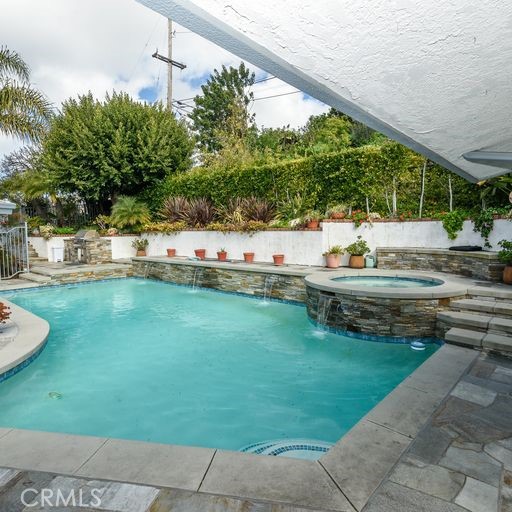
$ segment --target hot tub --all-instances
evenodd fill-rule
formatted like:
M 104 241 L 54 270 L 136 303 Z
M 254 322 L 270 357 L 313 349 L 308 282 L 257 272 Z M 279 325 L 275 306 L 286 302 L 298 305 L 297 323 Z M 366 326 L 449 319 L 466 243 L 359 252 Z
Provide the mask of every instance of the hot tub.
M 436 320 L 437 312 L 448 307 L 451 299 L 466 297 L 468 287 L 473 283 L 469 280 L 440 274 L 409 271 L 389 271 L 374 269 L 365 269 L 360 271 L 346 270 L 330 272 L 318 272 L 305 277 L 306 285 L 308 315 L 313 322 L 340 332 L 352 332 L 366 335 L 382 341 L 409 342 L 415 338 L 429 338 L 435 336 Z

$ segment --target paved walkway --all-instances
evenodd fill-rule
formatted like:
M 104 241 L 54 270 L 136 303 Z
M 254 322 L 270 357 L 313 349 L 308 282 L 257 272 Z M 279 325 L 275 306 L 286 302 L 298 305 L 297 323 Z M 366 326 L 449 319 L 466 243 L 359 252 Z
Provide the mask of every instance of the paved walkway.
M 467 374 L 463 376 L 447 398 L 435 412 L 397 464 L 380 485 L 366 506 L 363 512 L 512 512 L 512 360 L 482 354 Z M 9 469 L 0 469 L 0 512 L 56 511 L 151 512 L 301 512 L 317 510 L 313 508 L 299 508 L 280 503 L 264 502 L 172 489 L 64 476 L 41 472 L 26 472 Z M 94 506 L 93 498 L 98 495 L 102 502 L 95 507 L 54 508 L 58 488 L 66 499 L 72 489 L 78 504 L 81 489 L 82 503 Z M 19 499 L 24 489 L 35 489 L 26 495 L 38 506 L 25 507 Z M 44 488 L 52 489 L 54 495 L 41 505 L 42 495 L 37 493 Z
M 512 512 L 512 360 L 482 354 L 467 375 L 462 378 L 442 405 L 423 429 L 388 477 L 378 489 L 365 508 L 365 512 L 466 512 Z

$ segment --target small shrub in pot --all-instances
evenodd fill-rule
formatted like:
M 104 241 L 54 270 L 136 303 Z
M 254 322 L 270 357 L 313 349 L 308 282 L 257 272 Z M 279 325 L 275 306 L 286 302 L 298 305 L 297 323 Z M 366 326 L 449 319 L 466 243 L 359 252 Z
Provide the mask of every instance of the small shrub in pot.
M 341 257 L 344 253 L 343 247 L 336 245 L 329 248 L 324 254 L 326 261 L 326 266 L 329 268 L 338 268 L 341 263 Z
M 346 252 L 351 255 L 349 262 L 349 266 L 352 268 L 364 268 L 364 255 L 370 252 L 370 249 L 366 241 L 359 235 L 356 241 L 345 248 Z
M 498 244 L 502 249 L 498 252 L 498 257 L 501 262 L 505 264 L 505 267 L 503 271 L 503 282 L 506 284 L 512 284 L 512 241 L 506 240 L 501 240 Z

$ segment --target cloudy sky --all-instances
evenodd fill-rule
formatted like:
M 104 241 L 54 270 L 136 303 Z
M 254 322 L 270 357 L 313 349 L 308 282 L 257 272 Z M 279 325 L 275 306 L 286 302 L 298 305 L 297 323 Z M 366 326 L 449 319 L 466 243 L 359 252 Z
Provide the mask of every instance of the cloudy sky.
M 166 98 L 166 67 L 164 63 L 152 58 L 151 54 L 157 49 L 167 56 L 167 19 L 132 0 L 0 0 L 0 44 L 20 53 L 32 69 L 32 82 L 58 107 L 66 98 L 91 91 L 98 97 L 103 97 L 106 91 L 124 90 L 136 98 L 148 101 Z M 175 23 L 173 58 L 188 65 L 184 71 L 174 70 L 174 99 L 190 98 L 198 93 L 211 72 L 223 64 L 238 66 L 239 58 Z M 323 104 L 299 92 L 253 102 L 253 109 L 259 126 L 273 127 L 285 125 L 302 126 L 310 115 L 320 113 L 328 109 Z M 275 78 L 253 86 L 255 99 L 290 92 L 297 90 Z M 0 157 L 20 145 L 18 141 L 0 135 Z M 249 64 L 256 73 L 257 80 L 270 76 Z

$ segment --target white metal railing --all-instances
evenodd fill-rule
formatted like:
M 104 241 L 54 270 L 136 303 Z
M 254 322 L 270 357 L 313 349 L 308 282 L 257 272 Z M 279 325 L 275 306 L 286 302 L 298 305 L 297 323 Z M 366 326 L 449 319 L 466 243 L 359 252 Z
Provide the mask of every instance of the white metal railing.
M 0 228 L 0 279 L 8 279 L 13 277 L 20 273 L 29 271 L 29 258 L 28 237 L 27 224 L 9 228 Z

